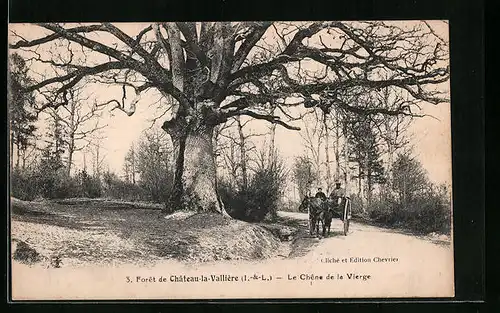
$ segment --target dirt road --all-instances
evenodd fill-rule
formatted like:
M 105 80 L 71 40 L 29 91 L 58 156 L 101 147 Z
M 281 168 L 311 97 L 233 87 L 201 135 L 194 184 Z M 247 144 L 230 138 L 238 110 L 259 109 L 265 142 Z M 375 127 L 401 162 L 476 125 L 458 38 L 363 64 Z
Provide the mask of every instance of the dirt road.
M 434 238 L 414 235 L 396 230 L 372 226 L 354 221 L 350 221 L 349 231 L 346 237 L 343 233 L 343 223 L 338 219 L 332 219 L 331 233 L 324 238 L 318 239 L 305 235 L 304 241 L 307 237 L 310 241 L 315 241 L 318 243 L 303 257 L 308 258 L 315 256 L 322 256 L 326 258 L 344 255 L 357 256 L 361 257 L 370 255 L 374 257 L 386 257 L 398 254 L 417 259 L 423 255 L 429 255 L 438 256 L 443 254 L 448 255 L 451 248 L 451 242 L 446 238 Z M 279 212 L 279 216 L 300 221 L 304 233 L 306 230 L 308 221 L 308 217 L 306 213 L 285 212 Z
M 343 297 L 357 297 L 361 296 L 374 297 L 433 297 L 454 295 L 453 278 L 454 277 L 452 244 L 446 236 L 435 237 L 423 236 L 418 236 L 400 231 L 373 226 L 362 223 L 351 221 L 347 237 L 343 233 L 343 223 L 338 219 L 333 219 L 329 236 L 320 239 L 305 235 L 304 241 L 316 241 L 298 260 L 296 264 L 302 264 L 302 272 L 307 274 L 324 273 L 344 275 L 344 284 L 332 286 L 327 290 L 313 288 L 310 294 L 316 296 L 322 294 L 326 297 L 333 295 Z M 279 212 L 279 216 L 300 221 L 303 232 L 307 231 L 308 216 L 304 213 Z M 357 279 L 352 280 L 353 276 L 359 275 Z

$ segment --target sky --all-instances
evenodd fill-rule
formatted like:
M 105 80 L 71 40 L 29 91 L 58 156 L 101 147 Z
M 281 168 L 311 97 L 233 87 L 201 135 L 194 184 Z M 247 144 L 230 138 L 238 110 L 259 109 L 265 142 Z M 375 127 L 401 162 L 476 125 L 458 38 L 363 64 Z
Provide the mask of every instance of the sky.
M 409 130 L 413 135 L 412 143 L 415 147 L 414 152 L 416 156 L 422 163 L 428 174 L 431 181 L 451 185 L 451 138 L 450 115 L 450 104 L 443 103 L 436 106 L 431 104 L 425 104 L 421 113 L 432 116 L 415 119 Z M 119 110 L 111 112 L 107 109 L 103 116 L 103 122 L 108 125 L 101 133 L 103 149 L 102 153 L 106 156 L 106 163 L 112 171 L 121 172 L 125 155 L 131 144 L 138 141 L 142 135 L 152 124 L 151 118 L 162 114 L 162 106 L 156 102 L 157 98 L 152 95 L 141 98 L 137 106 L 137 110 L 133 116 L 129 117 Z M 302 140 L 299 132 L 286 129 L 278 126 L 276 133 L 276 145 L 289 166 L 295 157 L 303 153 Z M 23 36 L 29 39 L 40 35 L 33 27 L 16 25 L 14 28 L 11 24 L 10 28 L 20 32 L 24 31 Z M 120 98 L 114 89 L 106 87 L 97 91 L 103 99 Z M 257 133 L 270 127 L 268 123 L 261 121 L 255 121 L 250 124 L 251 129 Z M 130 33 L 135 33 L 145 25 L 141 24 L 121 24 L 122 29 Z M 438 27 L 434 28 L 442 37 L 447 38 L 447 27 L 442 27 L 446 24 L 436 22 Z M 78 152 L 75 156 L 76 167 L 81 167 L 83 163 L 83 154 Z M 158 120 L 163 123 L 165 118 Z M 298 127 L 301 122 L 295 122 Z

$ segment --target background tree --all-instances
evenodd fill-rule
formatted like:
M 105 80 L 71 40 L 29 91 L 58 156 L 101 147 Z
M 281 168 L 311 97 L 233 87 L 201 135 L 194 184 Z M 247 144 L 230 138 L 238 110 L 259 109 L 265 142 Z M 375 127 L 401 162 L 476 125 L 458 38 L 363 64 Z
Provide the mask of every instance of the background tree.
M 90 151 L 92 158 L 92 170 L 93 176 L 99 179 L 101 179 L 101 177 L 103 173 L 103 168 L 105 164 L 106 156 L 103 152 L 102 142 L 102 138 L 98 137 L 96 137 L 91 139 L 90 144 L 88 148 Z
M 358 196 L 365 195 L 367 204 L 370 205 L 373 192 L 373 188 L 376 183 L 385 183 L 384 170 L 381 159 L 381 155 L 378 148 L 378 140 L 374 131 L 374 125 L 371 119 L 354 116 L 347 123 L 348 140 L 350 147 L 350 159 L 357 163 L 358 173 L 356 176 L 358 180 Z M 362 182 L 366 182 L 366 188 L 362 189 Z
M 330 189 L 332 185 L 331 169 L 330 152 L 330 139 L 331 141 L 329 129 L 330 127 L 328 124 L 329 119 L 328 118 L 328 114 L 329 112 L 325 110 L 322 117 L 324 132 L 325 130 L 325 156 L 326 178 L 326 192 L 330 194 Z M 338 142 L 335 146 L 336 149 L 338 146 Z M 338 167 L 338 162 L 337 165 Z M 338 180 L 338 175 L 337 178 Z
M 239 140 L 238 144 L 240 149 L 240 160 L 241 176 L 242 180 L 241 184 L 241 188 L 246 189 L 248 186 L 248 178 L 247 165 L 248 161 L 247 152 L 247 138 L 244 133 L 243 131 L 244 123 L 243 125 L 239 116 L 237 118 L 236 116 L 236 121 L 238 130 Z
M 297 186 L 300 200 L 304 199 L 308 195 L 310 188 L 311 182 L 317 180 L 316 173 L 313 169 L 313 165 L 309 158 L 305 156 L 300 156 L 295 159 L 293 165 L 292 171 L 295 182 Z
M 380 117 L 372 117 L 376 128 L 377 137 L 381 139 L 383 148 L 381 149 L 387 156 L 385 164 L 387 180 L 387 186 L 389 189 L 392 182 L 392 168 L 396 155 L 409 145 L 410 141 L 410 137 L 408 133 L 408 129 L 413 118 L 417 117 L 417 114 L 408 115 L 402 114 L 401 115 Z M 416 101 L 405 96 L 397 90 L 388 87 L 376 92 L 372 100 L 378 102 L 380 106 L 384 106 L 389 108 L 394 107 L 398 107 L 411 104 L 418 105 Z
M 47 135 L 48 138 L 46 147 L 42 148 L 42 154 L 37 173 L 41 196 L 48 198 L 55 198 L 60 196 L 59 192 L 61 189 L 59 185 L 63 184 L 65 180 L 61 178 L 61 172 L 64 172 L 64 168 L 63 155 L 65 151 L 64 148 L 64 141 L 62 137 L 62 128 L 58 120 L 52 120 L 48 123 L 49 127 Z
M 13 168 L 14 156 L 14 145 L 17 152 L 16 159 L 16 168 L 19 168 L 21 157 L 23 161 L 22 166 L 24 169 L 26 158 L 26 152 L 30 145 L 30 141 L 33 137 L 36 129 L 34 123 L 37 119 L 37 116 L 33 110 L 35 100 L 33 92 L 22 92 L 22 86 L 34 83 L 32 79 L 28 77 L 28 68 L 24 59 L 18 54 L 14 52 L 9 59 L 9 70 L 10 68 L 9 83 L 10 87 L 8 92 L 9 98 L 10 140 L 10 167 Z
M 110 23 L 91 24 L 74 26 L 50 23 L 36 24 L 47 32 L 39 38 L 27 39 L 13 30 L 11 34 L 15 40 L 10 45 L 10 49 L 21 49 L 36 62 L 48 64 L 54 69 L 52 75 L 47 75 L 35 83 L 26 85 L 24 91 L 55 92 L 56 96 L 38 108 L 55 107 L 68 104 L 68 90 L 87 76 L 100 76 L 106 83 L 119 85 L 122 90 L 122 98 L 108 100 L 129 115 L 133 114 L 143 92 L 153 89 L 164 95 L 173 97 L 177 103 L 171 110 L 169 119 L 164 122 L 163 129 L 171 136 L 176 156 L 175 184 L 169 205 L 175 209 L 185 207 L 225 212 L 217 195 L 217 182 L 212 139 L 214 127 L 232 117 L 243 115 L 281 125 L 290 129 L 298 129 L 262 109 L 272 101 L 282 108 L 303 104 L 307 107 L 316 106 L 318 101 L 312 96 L 320 94 L 328 99 L 327 106 L 338 106 L 348 111 L 369 114 L 389 114 L 396 115 L 407 112 L 407 107 L 392 111 L 385 108 L 367 108 L 338 101 L 336 94 L 361 86 L 370 89 L 376 89 L 393 86 L 418 99 L 437 104 L 445 101 L 444 92 L 435 86 L 447 81 L 449 77 L 447 48 L 425 22 L 333 22 L 280 23 L 264 22 L 201 22 L 155 23 L 136 30 L 124 30 Z M 311 62 L 317 67 L 323 68 L 327 74 L 322 78 L 310 79 L 303 74 L 309 67 L 303 62 Z M 281 88 L 269 91 L 265 84 L 272 77 L 281 81 Z M 50 44 L 55 46 L 56 55 L 50 53 Z M 132 102 L 127 96 L 131 91 L 134 95 Z M 68 70 L 67 74 L 61 74 L 61 68 Z M 184 195 L 190 195 L 189 206 Z
M 277 216 L 278 207 L 285 191 L 286 183 L 289 176 L 289 171 L 280 155 L 279 151 L 276 149 L 270 153 L 268 149 L 263 148 L 263 149 L 255 151 L 255 165 L 253 169 L 254 174 L 251 181 L 252 185 L 251 191 L 252 189 L 254 192 L 254 197 L 260 198 L 260 210 L 267 213 L 274 220 Z
M 427 176 L 421 164 L 407 152 L 405 153 L 399 153 L 393 167 L 393 180 L 392 187 L 397 193 L 399 202 L 404 206 L 413 201 L 418 194 L 424 192 L 429 185 Z
M 167 139 L 165 133 L 160 133 L 157 131 L 149 131 L 144 134 L 137 147 L 136 161 L 137 171 L 139 175 L 139 184 L 148 194 L 152 201 L 157 202 L 165 201 L 170 190 L 173 180 L 171 179 L 173 175 L 170 168 L 172 147 L 170 143 Z
M 67 160 L 66 164 L 67 174 L 70 175 L 72 167 L 75 152 L 81 151 L 91 145 L 92 135 L 105 127 L 107 125 L 101 125 L 102 121 L 100 119 L 103 107 L 99 107 L 96 102 L 89 104 L 90 95 L 82 95 L 82 87 L 74 87 L 67 90 L 67 104 L 56 108 L 49 108 L 48 112 L 52 118 L 58 121 L 62 128 L 63 135 L 62 137 L 66 147 L 67 153 Z
M 135 144 L 133 143 L 130 147 L 125 157 L 124 168 L 123 167 L 124 172 L 125 182 L 131 182 L 134 186 L 136 183 L 136 175 L 138 171 L 137 165 L 136 152 Z
M 65 143 L 64 136 L 63 127 L 60 120 L 49 120 L 49 130 L 47 134 L 48 139 L 46 148 L 43 150 L 48 151 L 45 153 L 49 158 L 54 160 L 54 164 L 57 164 L 57 169 L 64 167 L 64 163 L 63 158 L 65 151 Z
M 438 186 L 430 182 L 422 165 L 413 155 L 410 149 L 407 149 L 397 154 L 393 167 L 392 183 L 390 187 L 391 193 L 383 192 L 373 202 L 369 208 L 369 216 L 372 221 L 388 226 L 395 227 L 403 227 L 421 233 L 437 232 L 449 234 L 451 222 L 450 206 L 451 197 L 444 185 Z
M 325 143 L 328 139 L 325 135 L 326 135 L 324 124 L 322 121 L 322 113 L 318 110 L 313 110 L 307 118 L 303 120 L 304 126 L 302 129 L 301 136 L 303 140 L 303 145 L 305 149 L 306 155 L 311 163 L 314 174 L 309 177 L 314 178 L 308 183 L 310 184 L 308 188 L 311 188 L 313 183 L 319 186 L 323 183 L 323 178 L 321 174 L 324 162 L 323 161 L 322 147 Z
M 212 139 L 213 145 L 213 152 L 215 163 L 217 166 L 217 177 L 221 176 L 220 169 L 227 168 L 225 162 L 226 162 L 225 155 L 227 153 L 226 149 L 228 149 L 230 143 L 226 140 L 224 140 L 223 135 L 225 133 L 234 126 L 235 120 L 231 119 L 224 123 L 217 125 L 214 129 L 214 134 Z M 230 171 L 230 173 L 234 173 L 233 177 L 235 177 L 236 169 Z
M 235 188 L 243 190 L 247 188 L 251 174 L 250 170 L 252 158 L 251 153 L 255 152 L 256 146 L 252 139 L 266 135 L 263 133 L 256 133 L 247 130 L 250 119 L 242 119 L 239 117 L 235 117 L 231 123 L 228 123 L 226 128 L 220 133 L 219 140 L 222 148 L 220 151 L 224 158 L 224 166 L 228 171 L 230 181 L 228 183 Z
M 224 165 L 220 167 L 225 169 L 228 175 L 226 177 L 227 182 L 231 188 L 236 189 L 238 188 L 238 183 L 240 178 L 239 171 L 241 164 L 240 158 L 238 156 L 237 145 L 234 140 L 227 141 L 227 143 L 221 153 L 223 158 L 221 163 Z M 224 177 L 224 173 L 219 176 Z

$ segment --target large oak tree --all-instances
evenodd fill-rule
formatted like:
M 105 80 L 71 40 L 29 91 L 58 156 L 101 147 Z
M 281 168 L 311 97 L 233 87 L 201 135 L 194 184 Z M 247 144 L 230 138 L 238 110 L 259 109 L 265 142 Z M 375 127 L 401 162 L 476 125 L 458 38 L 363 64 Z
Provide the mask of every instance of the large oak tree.
M 36 83 L 25 86 L 25 91 L 45 95 L 46 102 L 39 109 L 64 105 L 68 102 L 68 90 L 88 79 L 105 84 L 118 84 L 123 86 L 123 97 L 107 101 L 132 116 L 141 94 L 154 88 L 165 97 L 165 110 L 171 110 L 169 117 L 163 124 L 163 129 L 170 135 L 176 149 L 175 185 L 169 208 L 174 209 L 187 205 L 204 210 L 214 210 L 224 213 L 223 205 L 217 195 L 212 135 L 215 127 L 232 117 L 244 115 L 293 129 L 299 129 L 286 122 L 288 106 L 335 106 L 360 114 L 411 114 L 411 107 L 404 105 L 392 108 L 366 107 L 362 104 L 345 103 L 336 96 L 357 87 L 376 89 L 392 86 L 400 89 L 420 101 L 436 104 L 447 101 L 445 93 L 435 86 L 447 81 L 449 77 L 447 45 L 426 22 L 329 22 L 173 22 L 148 24 L 134 34 L 124 31 L 123 25 L 108 23 L 70 25 L 49 23 L 36 24 L 45 31 L 37 38 L 27 39 L 13 32 L 10 48 L 31 53 L 30 61 L 50 65 L 54 70 L 51 76 L 44 74 Z M 48 57 L 40 54 L 36 48 L 55 43 Z M 135 95 L 131 103 L 126 92 L 132 89 Z M 270 107 L 276 108 L 281 114 L 269 115 Z

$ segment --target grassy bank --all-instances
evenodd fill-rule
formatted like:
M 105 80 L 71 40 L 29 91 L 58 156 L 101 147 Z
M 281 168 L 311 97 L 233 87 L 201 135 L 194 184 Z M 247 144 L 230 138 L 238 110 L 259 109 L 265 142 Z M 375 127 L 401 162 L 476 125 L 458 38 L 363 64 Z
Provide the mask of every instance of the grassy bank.
M 258 260 L 273 257 L 279 253 L 281 239 L 279 233 L 269 227 L 226 218 L 219 214 L 209 213 L 178 212 L 165 217 L 156 206 L 145 203 L 132 203 L 99 199 L 69 199 L 61 201 L 50 201 L 30 202 L 13 199 L 11 208 L 13 252 L 22 241 L 41 255 L 40 260 L 47 262 L 55 258 L 61 258 L 63 266 L 103 263 L 148 263 L 163 259 L 173 259 L 190 262 L 209 262 L 219 260 Z

